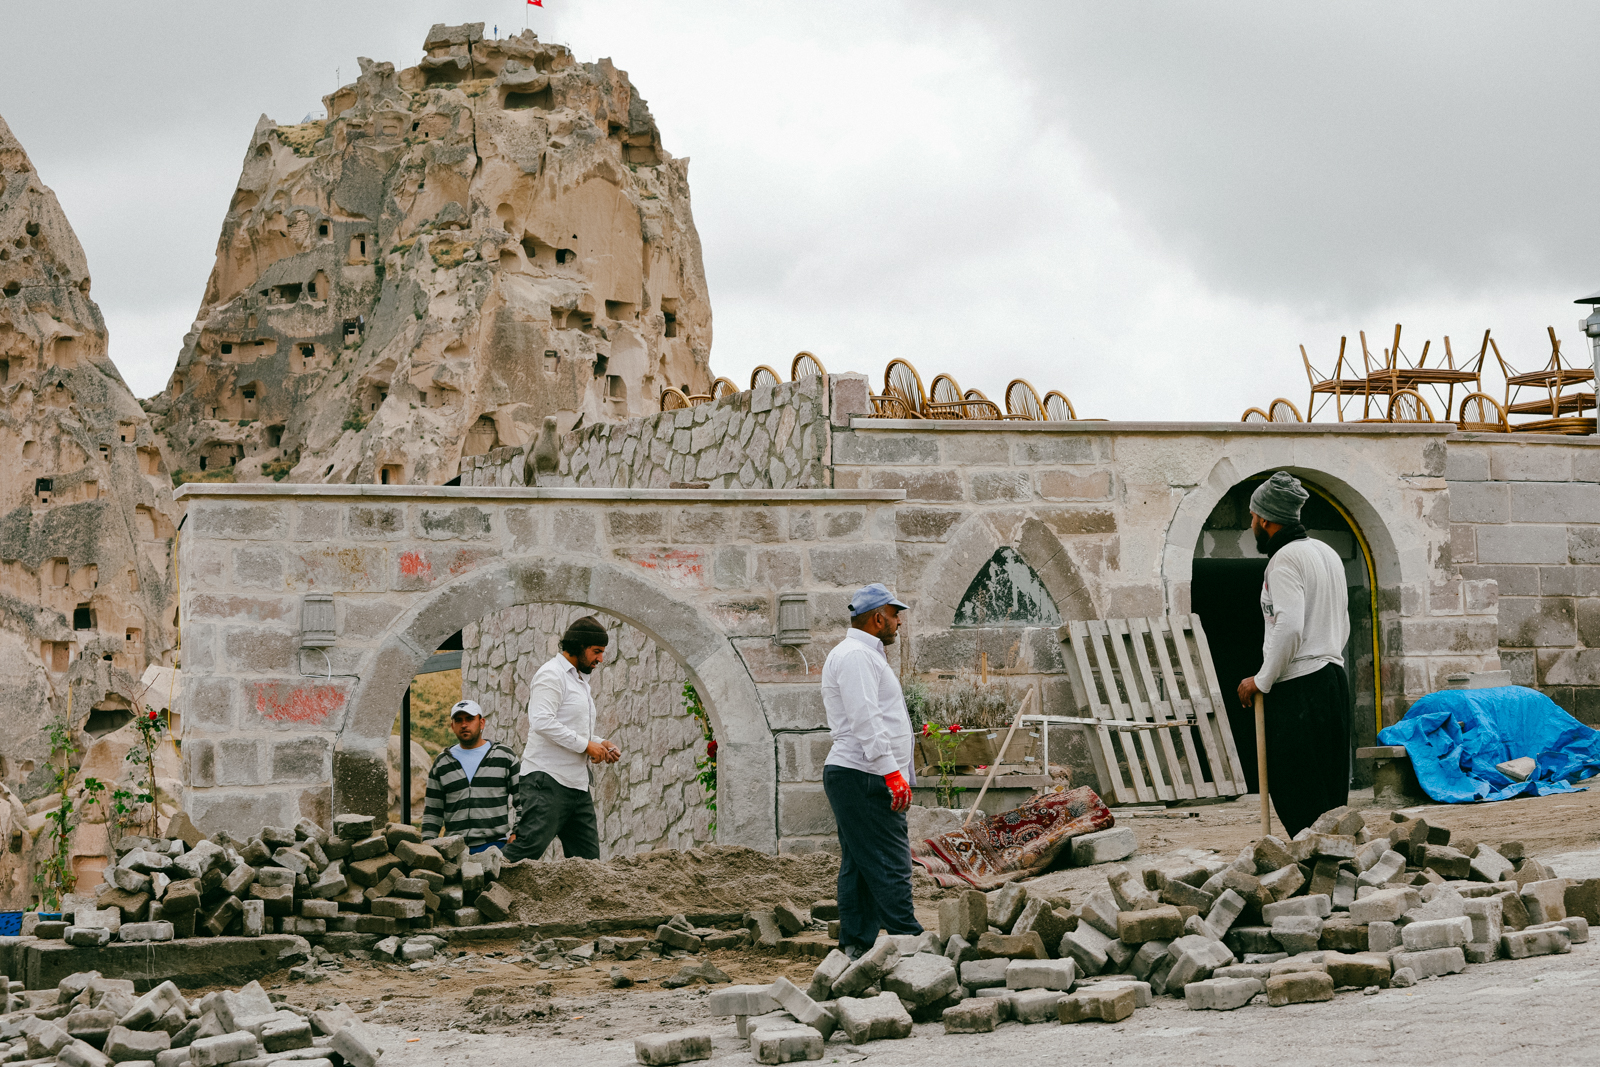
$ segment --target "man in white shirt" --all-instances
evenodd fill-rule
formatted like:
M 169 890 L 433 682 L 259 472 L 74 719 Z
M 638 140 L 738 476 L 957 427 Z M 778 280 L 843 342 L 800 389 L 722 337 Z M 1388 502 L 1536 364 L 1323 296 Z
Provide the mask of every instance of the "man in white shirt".
M 1349 746 L 1352 712 L 1343 655 L 1349 635 L 1348 592 L 1342 559 L 1329 545 L 1309 538 L 1300 520 L 1301 507 L 1310 495 L 1296 478 L 1281 470 L 1256 489 L 1251 498 L 1252 525 L 1258 549 L 1269 557 L 1260 600 L 1266 626 L 1262 669 L 1239 683 L 1237 693 L 1242 707 L 1251 708 L 1257 691 L 1264 695 L 1269 788 L 1272 802 L 1289 836 L 1312 824 L 1323 812 L 1348 803 Z
M 541 858 L 552 840 L 560 838 L 564 856 L 599 859 L 598 829 L 589 788 L 589 764 L 616 762 L 621 756 L 617 745 L 596 736 L 596 711 L 588 676 L 602 661 L 609 639 L 604 627 L 591 615 L 574 621 L 561 637 L 559 653 L 540 667 L 530 685 L 528 738 L 522 760 L 516 807 L 518 815 L 515 836 L 504 853 L 510 861 Z
M 911 801 L 913 735 L 900 684 L 887 662 L 885 647 L 895 641 L 902 611 L 909 610 L 880 582 L 858 589 L 850 601 L 851 627 L 827 657 L 822 670 L 822 695 L 833 744 L 824 766 L 824 789 L 836 820 L 841 853 L 837 890 L 841 950 L 854 958 L 873 946 L 881 929 L 896 936 L 923 933 L 912 906 L 911 861 L 905 811 Z

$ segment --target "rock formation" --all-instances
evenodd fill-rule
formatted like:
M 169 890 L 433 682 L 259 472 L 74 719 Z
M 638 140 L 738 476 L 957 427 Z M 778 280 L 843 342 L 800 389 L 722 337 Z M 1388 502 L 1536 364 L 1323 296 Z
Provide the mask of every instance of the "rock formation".
M 72 683 L 72 717 L 80 745 L 125 724 L 141 701 L 141 675 L 150 663 L 170 663 L 174 641 L 174 537 L 177 514 L 150 422 L 107 356 L 107 329 L 91 292 L 86 256 L 53 193 L 40 180 L 22 146 L 0 119 L 0 493 L 0 705 L 6 712 L 5 744 L 0 745 L 0 779 L 28 801 L 49 789 L 47 720 L 67 710 L 68 682 Z
M 403 70 L 362 58 L 360 78 L 325 99 L 328 119 L 281 127 L 264 116 L 254 132 L 194 329 L 188 334 L 167 392 L 153 403 L 178 478 L 439 484 L 457 477 L 460 458 L 532 441 L 553 417 L 552 432 L 656 410 L 663 386 L 707 392 L 711 320 L 698 240 L 690 210 L 686 162 L 667 155 L 649 110 L 627 77 L 608 60 L 581 64 L 562 46 L 542 43 L 530 32 L 504 40 L 483 40 L 482 24 L 433 27 L 419 65 Z

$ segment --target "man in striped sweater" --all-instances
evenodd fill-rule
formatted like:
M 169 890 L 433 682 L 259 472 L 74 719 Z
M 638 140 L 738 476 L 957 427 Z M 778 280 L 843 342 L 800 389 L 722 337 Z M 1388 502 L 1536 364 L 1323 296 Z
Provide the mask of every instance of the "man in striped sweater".
M 514 840 L 511 801 L 516 794 L 520 776 L 520 759 L 504 745 L 483 738 L 485 723 L 479 704 L 465 699 L 452 707 L 450 726 L 460 742 L 440 753 L 429 770 L 421 829 L 426 836 L 461 835 L 473 853 L 493 846 L 504 848 L 509 840 Z

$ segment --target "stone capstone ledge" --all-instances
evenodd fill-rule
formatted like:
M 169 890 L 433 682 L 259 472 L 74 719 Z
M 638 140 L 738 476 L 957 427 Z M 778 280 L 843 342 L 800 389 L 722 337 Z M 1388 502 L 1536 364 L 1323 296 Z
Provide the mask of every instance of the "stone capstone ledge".
M 972 433 L 1087 434 L 1110 435 L 1145 434 L 1308 435 L 1406 436 L 1415 435 L 1445 437 L 1458 434 L 1454 424 L 1436 423 L 1359 424 L 1355 423 L 1268 423 L 1164 421 L 1113 421 L 1084 419 L 1067 421 L 932 419 L 908 420 L 854 417 L 848 427 L 853 431 L 883 431 L 927 433 Z M 1528 438 L 1551 435 L 1524 434 L 1517 437 Z M 1509 435 L 1491 435 L 1502 440 Z
M 114 942 L 99 948 L 75 947 L 58 940 L 27 938 L 5 939 L 16 943 L 0 946 L 0 961 L 4 961 L 13 975 L 20 975 L 27 989 L 52 989 L 71 974 L 97 970 L 104 978 L 133 980 L 136 991 L 144 992 L 169 979 L 183 989 L 218 984 L 238 985 L 304 962 L 311 952 L 307 939 L 293 935 L 265 935 L 257 937 L 207 937 L 158 942 L 128 943 Z
M 344 499 L 349 498 L 415 499 L 466 502 L 477 500 L 564 500 L 604 502 L 631 501 L 678 503 L 823 503 L 852 501 L 897 502 L 907 498 L 904 489 L 644 489 L 529 487 L 362 485 L 199 484 L 191 483 L 176 488 L 173 499 L 210 498 Z

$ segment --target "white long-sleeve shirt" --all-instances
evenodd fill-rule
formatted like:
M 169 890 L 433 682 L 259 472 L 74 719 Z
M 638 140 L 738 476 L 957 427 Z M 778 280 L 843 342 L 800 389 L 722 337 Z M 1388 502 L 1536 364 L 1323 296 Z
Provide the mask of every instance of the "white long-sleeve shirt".
M 588 678 L 563 656 L 558 654 L 539 668 L 531 682 L 528 709 L 529 732 L 522 760 L 521 775 L 542 771 L 567 788 L 587 791 L 589 786 L 589 761 L 585 751 L 591 740 L 601 740 L 595 736 L 597 714 Z
M 1347 585 L 1342 561 L 1334 549 L 1320 541 L 1305 537 L 1283 547 L 1268 561 L 1260 601 L 1266 627 L 1262 667 L 1254 679 L 1261 692 L 1269 692 L 1274 683 L 1310 674 L 1330 663 L 1344 665 L 1343 652 L 1350 630 Z
M 844 638 L 827 656 L 822 671 L 822 695 L 833 744 L 824 764 L 845 767 L 877 775 L 901 771 L 908 783 L 912 781 L 913 734 L 901 687 L 887 661 L 883 643 L 877 637 L 852 627 Z

